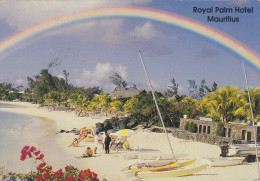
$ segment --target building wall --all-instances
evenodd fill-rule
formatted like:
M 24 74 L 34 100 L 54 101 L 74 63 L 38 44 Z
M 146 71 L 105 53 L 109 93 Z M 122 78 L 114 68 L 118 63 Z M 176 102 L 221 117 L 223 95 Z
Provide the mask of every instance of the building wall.
M 225 141 L 232 142 L 234 141 L 232 140 L 237 140 L 243 142 L 250 141 L 254 141 L 253 136 L 253 127 L 250 125 L 246 125 L 231 123 L 223 123 L 225 130 L 225 136 L 219 138 L 225 138 Z M 191 122 L 193 121 L 197 127 L 197 133 L 192 133 L 194 134 L 203 135 L 207 135 L 207 138 L 202 137 L 204 140 L 207 139 L 215 139 L 212 137 L 216 137 L 217 122 L 212 121 L 208 121 L 189 119 L 184 119 L 183 117 L 180 121 L 180 126 L 178 130 L 175 131 L 180 132 L 182 136 L 185 137 L 185 132 L 190 135 L 190 133 L 184 129 L 184 126 L 186 122 Z M 176 135 L 180 136 L 180 134 L 176 133 Z M 255 128 L 256 132 L 257 132 L 257 127 Z M 198 138 L 195 139 L 199 139 L 199 136 Z M 206 142 L 208 142 L 209 141 L 205 141 Z M 256 140 L 259 141 L 260 141 L 260 140 Z

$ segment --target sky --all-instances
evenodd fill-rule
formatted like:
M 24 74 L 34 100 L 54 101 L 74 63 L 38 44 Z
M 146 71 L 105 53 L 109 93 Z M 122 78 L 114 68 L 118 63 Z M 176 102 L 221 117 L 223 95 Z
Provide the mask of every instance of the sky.
M 195 80 L 198 85 L 203 78 L 210 88 L 215 81 L 221 87 L 229 85 L 245 90 L 246 86 L 243 69 L 242 59 L 223 47 L 209 40 L 188 31 L 156 21 L 146 19 L 117 17 L 118 18 L 101 18 L 71 23 L 48 30 L 26 39 L 0 54 L 0 82 L 11 83 L 15 86 L 21 86 L 27 87 L 27 77 L 38 75 L 41 69 L 47 69 L 52 74 L 63 78 L 63 70 L 69 72 L 68 82 L 79 87 L 88 87 L 99 86 L 104 92 L 111 93 L 115 87 L 108 77 L 118 72 L 130 87 L 134 84 L 140 89 L 149 89 L 145 75 L 138 53 L 140 49 L 155 91 L 165 91 L 170 84 L 170 80 L 174 78 L 179 86 L 179 93 L 188 94 L 189 85 L 187 80 Z M 0 42 L 20 31 L 25 30 L 35 25 L 60 16 L 67 15 L 96 8 L 126 6 L 132 6 L 147 7 L 174 13 L 191 18 L 213 27 L 231 36 L 260 54 L 260 1 L 185 1 L 163 0 L 126 0 L 122 1 L 112 0 L 33 0 L 0 0 Z M 227 8 L 253 8 L 253 13 L 193 13 L 193 7 L 204 8 L 216 7 Z M 246 63 L 246 67 L 249 86 L 253 88 L 260 87 L 260 70 Z M 231 16 L 239 18 L 239 22 L 207 22 L 207 15 L 219 17 Z

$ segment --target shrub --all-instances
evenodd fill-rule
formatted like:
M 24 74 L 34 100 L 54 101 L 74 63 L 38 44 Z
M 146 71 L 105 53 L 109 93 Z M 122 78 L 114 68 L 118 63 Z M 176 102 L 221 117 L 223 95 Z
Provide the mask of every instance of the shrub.
M 220 118 L 215 116 L 211 118 L 213 119 L 212 120 L 215 122 L 220 122 Z
M 196 125 L 193 121 L 189 123 L 188 128 L 189 132 L 195 133 L 197 130 L 197 129 Z
M 189 122 L 186 122 L 184 126 L 184 128 L 187 132 L 189 127 Z
M 217 124 L 216 135 L 219 136 L 223 137 L 224 135 L 224 127 L 223 123 L 220 122 Z
M 14 180 L 21 179 L 42 181 L 49 180 L 56 181 L 60 180 L 67 181 L 98 181 L 97 174 L 93 172 L 89 169 L 85 170 L 81 170 L 81 171 L 74 167 L 70 165 L 65 167 L 65 171 L 64 172 L 61 168 L 57 171 L 56 172 L 52 170 L 52 166 L 46 164 L 44 160 L 44 154 L 43 154 L 33 146 L 25 146 L 21 151 L 21 155 L 20 160 L 23 161 L 30 158 L 34 159 L 38 166 L 37 167 L 36 166 L 37 170 L 36 172 L 31 172 L 27 174 L 14 173 L 10 172 L 6 175 L 5 174 L 1 174 L 2 178 L 6 180 Z

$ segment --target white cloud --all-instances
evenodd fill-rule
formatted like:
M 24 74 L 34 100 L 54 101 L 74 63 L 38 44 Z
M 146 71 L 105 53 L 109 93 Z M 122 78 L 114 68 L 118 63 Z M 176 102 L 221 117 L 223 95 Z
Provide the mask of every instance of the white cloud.
M 16 83 L 19 85 L 24 84 L 26 82 L 22 79 L 18 79 L 17 81 L 16 79 Z
M 126 80 L 127 80 L 127 67 L 123 66 L 123 65 L 108 63 L 98 63 L 95 68 L 94 70 L 83 70 L 81 75 L 76 78 L 72 78 L 72 80 L 77 86 L 81 86 L 88 87 L 98 86 L 104 90 L 110 92 L 113 88 L 114 87 L 109 77 L 110 76 L 112 76 L 115 72 L 120 74 L 123 79 Z
M 144 4 L 151 2 L 151 0 L 126 0 L 122 1 L 108 0 L 60 0 L 50 1 L 52 0 L 39 0 L 35 1 L 23 0 L 2 0 L 0 6 L 0 19 L 4 20 L 7 23 L 11 26 L 20 29 L 22 29 L 31 25 L 59 16 L 66 14 L 70 14 L 76 12 L 94 8 L 103 7 L 110 6 L 108 7 L 116 6 L 120 6 Z
M 152 39 L 158 36 L 159 34 L 160 36 L 160 32 L 156 30 L 151 22 L 147 22 L 142 25 L 136 26 L 136 27 L 133 32 L 130 32 L 129 35 L 138 39 L 142 39 L 147 40 Z

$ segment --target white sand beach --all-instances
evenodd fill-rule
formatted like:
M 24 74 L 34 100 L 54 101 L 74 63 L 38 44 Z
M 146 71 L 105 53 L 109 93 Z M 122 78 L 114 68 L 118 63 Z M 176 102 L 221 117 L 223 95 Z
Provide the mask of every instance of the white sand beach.
M 140 160 L 126 160 L 121 157 L 121 153 L 112 150 L 110 154 L 106 154 L 101 145 L 97 150 L 97 154 L 93 157 L 80 159 L 75 157 L 82 155 L 88 145 L 94 150 L 94 143 L 81 143 L 79 147 L 67 147 L 77 135 L 70 133 L 58 133 L 55 141 L 45 145 L 44 149 L 41 150 L 45 155 L 47 163 L 54 166 L 54 169 L 64 168 L 66 165 L 70 164 L 80 169 L 85 169 L 89 168 L 93 171 L 97 173 L 100 180 L 105 179 L 112 181 L 139 180 L 129 171 L 122 171 L 127 167 L 135 163 L 140 162 Z M 10 108 L 0 108 L 1 111 L 40 117 L 55 121 L 55 126 L 58 130 L 62 129 L 67 130 L 78 129 L 87 126 L 95 126 L 95 123 L 99 122 L 103 122 L 106 118 L 93 119 L 89 117 L 79 117 L 75 116 L 74 112 L 56 111 L 49 111 L 34 104 L 18 102 L 3 102 L 9 104 L 18 105 L 24 107 Z M 153 180 L 172 180 L 191 181 L 195 180 L 204 181 L 220 181 L 254 180 L 258 178 L 257 163 L 243 163 L 242 165 L 223 167 L 207 167 L 207 169 L 193 175 L 182 177 L 162 179 L 150 179 Z M 201 158 L 218 158 L 220 153 L 220 149 L 218 146 L 186 140 L 178 139 L 169 135 L 175 153 L 187 153 L 189 158 L 195 157 L 197 160 L 195 164 L 197 165 L 201 164 Z M 154 133 L 140 130 L 128 138 L 131 147 L 142 149 L 158 150 L 164 152 L 170 152 L 169 146 L 164 133 Z M 55 143 L 62 151 L 60 152 L 51 148 Z M 40 145 L 42 140 L 36 140 L 34 144 Z M 24 172 L 23 168 L 19 167 L 20 171 Z M 19 165 L 21 161 L 17 161 L 17 165 Z M 23 143 L 27 145 L 31 143 Z

